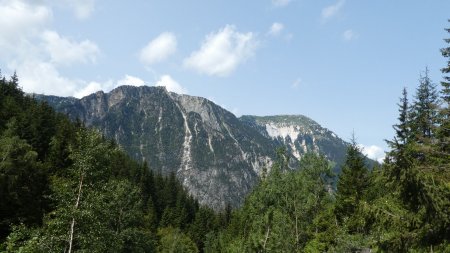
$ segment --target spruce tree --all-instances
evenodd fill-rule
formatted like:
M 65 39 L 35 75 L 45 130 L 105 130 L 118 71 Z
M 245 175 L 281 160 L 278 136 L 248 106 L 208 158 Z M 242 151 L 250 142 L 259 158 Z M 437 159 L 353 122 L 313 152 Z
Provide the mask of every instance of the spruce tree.
M 442 103 L 443 102 L 440 112 L 440 126 L 438 130 L 439 146 L 440 151 L 444 153 L 447 159 L 449 158 L 450 148 L 450 46 L 441 49 L 442 56 L 447 59 L 447 66 L 446 66 L 440 70 L 444 74 L 443 81 L 440 82 L 442 87 L 441 92 Z M 450 44 L 450 38 L 444 39 L 447 44 Z M 447 28 L 446 31 L 450 33 L 450 28 Z M 450 18 L 448 21 L 450 22 Z
M 440 70 L 446 76 L 442 77 L 445 79 L 441 82 L 442 88 L 442 97 L 445 103 L 446 103 L 445 106 L 448 110 L 450 103 L 450 46 L 441 49 L 441 53 L 443 57 L 447 58 L 447 66 L 446 66 Z M 447 38 L 443 40 L 448 44 L 450 44 L 450 38 Z M 446 31 L 450 33 L 450 28 L 447 28 Z M 450 18 L 448 21 L 450 22 Z
M 416 141 L 421 144 L 426 143 L 430 143 L 432 138 L 436 131 L 436 127 L 438 123 L 438 93 L 436 89 L 436 85 L 432 82 L 429 76 L 427 67 L 423 75 L 425 76 L 420 76 L 419 82 L 419 86 L 416 91 L 415 98 L 411 108 L 410 115 L 411 124 L 413 136 Z
M 400 152 L 404 147 L 408 141 L 411 136 L 410 130 L 409 119 L 409 106 L 406 88 L 403 88 L 402 96 L 398 104 L 399 108 L 398 124 L 394 125 L 393 127 L 396 133 L 396 135 L 392 141 L 387 141 L 388 145 L 391 147 L 394 152 Z
M 337 184 L 336 205 L 335 212 L 337 219 L 342 222 L 347 218 L 352 216 L 357 210 L 359 203 L 362 199 L 368 186 L 368 171 L 365 164 L 365 157 L 362 155 L 361 150 L 357 145 L 355 139 L 352 137 L 352 141 L 347 150 L 347 156 Z

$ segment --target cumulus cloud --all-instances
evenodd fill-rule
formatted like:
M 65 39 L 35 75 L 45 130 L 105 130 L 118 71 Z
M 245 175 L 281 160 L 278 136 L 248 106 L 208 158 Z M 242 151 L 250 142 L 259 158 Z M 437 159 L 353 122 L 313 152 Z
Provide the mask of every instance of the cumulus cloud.
M 80 17 L 87 14 L 93 8 L 94 0 L 63 0 L 59 1 L 53 0 L 0 0 L 0 61 L 7 66 L 6 71 L 17 71 L 20 80 L 20 84 L 26 92 L 30 92 L 66 96 L 70 96 L 83 93 L 81 91 L 87 87 L 94 89 L 95 85 L 82 80 L 72 79 L 61 75 L 58 68 L 63 65 L 94 63 L 100 51 L 97 45 L 89 40 L 75 41 L 60 35 L 56 32 L 48 29 L 53 17 L 53 7 L 68 3 L 71 8 L 79 8 Z
M 99 54 L 99 49 L 97 45 L 89 40 L 85 40 L 81 42 L 76 42 L 60 36 L 59 34 L 53 31 L 46 31 L 42 34 L 42 38 L 45 44 L 45 48 L 51 57 L 51 61 L 57 64 L 68 65 L 75 63 L 87 63 L 91 62 L 94 63 L 98 54 Z
M 345 3 L 345 0 L 340 0 L 335 3 L 335 4 L 325 7 L 322 11 L 321 15 L 322 19 L 324 22 L 334 17 L 338 14 Z
M 272 36 L 276 36 L 280 35 L 284 28 L 284 25 L 283 24 L 278 22 L 274 22 L 271 26 L 269 30 L 268 34 Z
M 30 46 L 29 38 L 37 35 L 42 29 L 52 18 L 52 11 L 48 7 L 39 5 L 32 5 L 22 1 L 14 0 L 9 1 L 0 1 L 0 56 L 4 57 L 11 56 L 11 54 L 18 53 L 21 47 Z
M 22 62 L 14 62 L 9 65 L 10 69 L 17 69 L 17 73 L 19 77 L 20 84 L 26 92 L 40 93 L 49 94 L 55 94 L 65 96 L 71 96 L 76 89 L 78 84 L 77 82 L 64 77 L 60 75 L 60 74 L 53 64 L 37 60 L 29 60 Z
M 354 30 L 349 29 L 345 31 L 344 31 L 342 35 L 343 39 L 346 41 L 350 41 L 356 39 L 358 36 L 358 34 L 353 31 Z
M 139 56 L 141 61 L 145 64 L 149 65 L 166 60 L 169 56 L 176 52 L 177 44 L 176 36 L 172 33 L 168 32 L 164 32 L 154 39 L 147 44 L 141 51 Z
M 381 147 L 374 145 L 366 146 L 362 144 L 357 145 L 362 149 L 362 153 L 368 157 L 369 158 L 377 161 L 380 163 L 382 163 L 385 157 L 385 152 Z
M 98 47 L 93 43 L 87 40 L 80 43 L 68 40 L 57 33 L 53 31 L 41 31 L 39 36 L 25 38 L 24 43 L 20 44 L 16 47 L 16 52 L 5 58 L 8 68 L 13 70 L 17 70 L 20 80 L 20 84 L 26 92 L 40 93 L 64 96 L 70 96 L 78 94 L 78 90 L 83 88 L 86 83 L 81 80 L 75 80 L 62 76 L 57 68 L 62 65 L 69 65 L 77 63 L 85 63 L 94 62 L 99 51 Z
M 109 80 L 102 82 L 98 82 L 94 81 L 87 83 L 83 83 L 83 85 L 78 85 L 82 87 L 76 91 L 74 97 L 80 98 L 91 94 L 101 90 L 101 91 L 108 92 L 115 88 L 123 85 L 136 86 L 142 86 L 146 85 L 144 80 L 138 77 L 132 76 L 127 74 L 121 79 L 116 81 L 110 80 Z
M 127 85 L 132 86 L 141 86 L 145 85 L 145 81 L 139 78 L 140 77 L 136 77 L 129 75 L 125 75 L 125 77 L 117 82 L 117 86 Z
M 272 0 L 272 4 L 277 7 L 281 7 L 286 6 L 293 0 Z
M 83 87 L 75 92 L 74 97 L 79 98 L 80 98 L 84 97 L 101 90 L 106 91 L 105 86 L 107 86 L 111 85 L 111 82 L 102 83 L 96 82 L 90 82 L 86 84 Z
M 184 88 L 176 81 L 169 75 L 164 75 L 156 82 L 155 86 L 165 86 L 168 91 L 173 92 L 180 94 L 187 94 L 188 91 Z
M 238 66 L 244 62 L 255 53 L 258 43 L 255 35 L 251 32 L 245 33 L 239 33 L 233 25 L 227 25 L 217 32 L 213 32 L 206 36 L 199 50 L 193 52 L 189 57 L 184 60 L 184 66 L 187 68 L 192 69 L 204 74 L 224 77 L 232 73 Z

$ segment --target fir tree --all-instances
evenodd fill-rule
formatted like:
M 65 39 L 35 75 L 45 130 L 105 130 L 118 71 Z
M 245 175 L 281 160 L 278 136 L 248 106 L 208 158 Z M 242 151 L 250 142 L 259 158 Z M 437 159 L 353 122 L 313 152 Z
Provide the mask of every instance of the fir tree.
M 419 82 L 419 86 L 416 91 L 415 99 L 412 105 L 410 113 L 410 117 L 412 132 L 416 141 L 420 143 L 430 143 L 431 139 L 435 133 L 438 120 L 437 113 L 438 115 L 438 93 L 436 89 L 436 85 L 432 82 L 428 74 L 428 69 L 426 68 L 424 75 L 420 77 Z
M 347 150 L 347 156 L 337 185 L 336 202 L 336 206 L 335 213 L 338 220 L 342 222 L 348 217 L 352 216 L 356 211 L 360 201 L 362 200 L 368 185 L 368 171 L 365 164 L 365 157 L 362 155 L 361 150 L 357 145 L 355 139 L 352 137 L 352 141 Z
M 445 103 L 447 104 L 445 106 L 448 110 L 450 103 L 450 53 L 450 46 L 441 49 L 441 53 L 443 57 L 447 58 L 447 66 L 446 66 L 440 70 L 444 75 L 444 79 L 441 83 L 442 87 L 442 97 Z M 450 44 L 450 38 L 447 38 L 443 40 L 448 44 Z M 450 33 L 450 28 L 447 28 L 446 31 Z M 450 22 L 450 18 L 448 21 Z
M 402 96 L 398 104 L 399 110 L 398 123 L 393 126 L 395 131 L 396 135 L 392 141 L 386 140 L 386 141 L 391 148 L 393 152 L 398 153 L 403 151 L 405 146 L 411 137 L 411 133 L 409 121 L 409 106 L 407 92 L 406 88 L 403 88 Z
M 443 101 L 442 107 L 440 111 L 440 126 L 438 130 L 439 146 L 440 151 L 444 153 L 445 158 L 449 159 L 450 147 L 450 46 L 441 49 L 442 56 L 447 59 L 447 66 L 446 66 L 440 70 L 444 75 L 443 79 L 444 79 L 441 83 L 442 88 L 441 91 L 441 97 Z M 447 44 L 450 44 L 450 38 L 444 39 Z M 446 31 L 450 33 L 450 28 L 447 28 Z M 450 22 L 450 18 L 448 21 Z

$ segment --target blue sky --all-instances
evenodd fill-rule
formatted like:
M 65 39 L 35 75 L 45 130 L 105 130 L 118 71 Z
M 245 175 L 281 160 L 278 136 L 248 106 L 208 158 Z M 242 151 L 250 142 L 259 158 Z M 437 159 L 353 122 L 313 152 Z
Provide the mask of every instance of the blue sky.
M 384 140 L 393 137 L 392 124 L 396 123 L 398 98 L 403 87 L 407 87 L 410 94 L 414 93 L 420 73 L 428 66 L 432 80 L 437 83 L 442 79 L 439 70 L 445 62 L 438 49 L 445 46 L 443 39 L 450 36 L 443 29 L 449 26 L 450 0 L 421 1 L 313 0 L 276 0 L 220 1 L 216 0 L 164 1 L 134 0 L 130 1 L 81 0 L 0 0 L 0 69 L 7 75 L 17 70 L 23 89 L 28 92 L 80 97 L 100 89 L 108 91 L 121 84 L 142 85 L 163 85 L 173 91 L 208 98 L 238 115 L 249 114 L 257 115 L 300 114 L 308 116 L 348 141 L 353 130 L 358 140 L 372 157 L 379 158 L 386 147 Z

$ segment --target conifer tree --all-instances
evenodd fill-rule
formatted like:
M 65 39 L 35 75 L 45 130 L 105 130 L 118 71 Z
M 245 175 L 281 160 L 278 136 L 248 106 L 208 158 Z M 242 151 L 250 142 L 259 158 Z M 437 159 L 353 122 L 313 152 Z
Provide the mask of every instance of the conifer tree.
M 407 92 L 406 88 L 404 88 L 402 93 L 402 97 L 400 99 L 400 103 L 398 104 L 399 108 L 399 118 L 398 116 L 399 123 L 393 126 L 396 132 L 396 137 L 394 138 L 396 147 L 392 147 L 398 149 L 402 146 L 406 144 L 410 136 L 410 132 L 408 118 L 408 110 L 409 106 L 408 101 Z
M 427 67 L 423 75 L 425 76 L 420 76 L 419 85 L 416 91 L 415 98 L 411 108 L 410 115 L 411 126 L 413 135 L 415 140 L 419 143 L 430 143 L 431 139 L 434 135 L 436 131 L 436 127 L 438 123 L 438 93 L 436 89 L 436 85 L 432 82 L 429 76 Z
M 441 83 L 442 88 L 441 91 L 441 97 L 443 101 L 442 107 L 440 111 L 440 126 L 438 130 L 439 145 L 440 151 L 446 153 L 446 158 L 449 159 L 450 147 L 450 45 L 441 49 L 442 56 L 447 59 L 447 66 L 446 66 L 440 70 L 444 75 L 443 79 L 444 79 Z M 444 39 L 447 44 L 450 44 L 450 38 Z M 447 28 L 446 31 L 450 33 L 450 28 Z M 448 21 L 450 22 L 450 18 Z
M 362 155 L 361 150 L 357 145 L 354 136 L 350 145 L 347 150 L 347 156 L 337 185 L 336 204 L 335 214 L 338 220 L 342 222 L 347 217 L 349 217 L 355 213 L 360 202 L 363 198 L 365 192 L 368 186 L 368 171 L 365 164 L 365 157 Z
M 447 66 L 441 69 L 441 71 L 444 75 L 444 79 L 441 83 L 441 84 L 443 88 L 441 92 L 442 92 L 442 97 L 445 103 L 446 103 L 445 107 L 449 108 L 450 102 L 450 51 L 450 46 L 441 49 L 441 53 L 443 57 L 447 58 Z M 450 38 L 447 38 L 443 40 L 448 44 L 450 44 Z M 450 28 L 446 28 L 448 29 L 444 29 L 449 33 L 450 33 Z M 448 21 L 450 22 L 450 18 Z
M 407 92 L 406 88 L 403 88 L 402 96 L 399 103 L 397 104 L 399 108 L 398 111 L 399 111 L 398 122 L 397 124 L 393 125 L 396 135 L 393 140 L 385 140 L 391 149 L 391 151 L 387 157 L 387 162 L 401 161 L 404 155 L 405 147 L 411 138 L 411 129 L 409 119 L 409 106 Z

